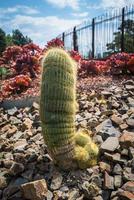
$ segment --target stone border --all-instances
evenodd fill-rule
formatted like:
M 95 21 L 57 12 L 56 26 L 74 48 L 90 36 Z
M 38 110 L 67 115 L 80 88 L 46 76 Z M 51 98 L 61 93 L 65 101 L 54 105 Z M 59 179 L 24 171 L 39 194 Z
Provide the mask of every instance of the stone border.
M 13 100 L 5 100 L 1 102 L 0 103 L 0 108 L 9 109 L 13 108 L 14 107 L 19 108 L 17 109 L 21 108 L 28 107 L 32 106 L 33 102 L 39 102 L 39 96 L 35 96 L 33 97 L 29 97 L 21 99 Z

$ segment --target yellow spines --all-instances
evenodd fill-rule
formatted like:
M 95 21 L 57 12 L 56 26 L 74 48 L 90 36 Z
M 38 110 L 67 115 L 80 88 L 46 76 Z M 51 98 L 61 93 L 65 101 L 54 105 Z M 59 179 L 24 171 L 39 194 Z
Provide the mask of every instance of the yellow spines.
M 83 131 L 82 132 L 78 132 L 74 137 L 75 143 L 76 144 L 75 149 L 75 158 L 78 164 L 79 168 L 83 169 L 86 168 L 90 167 L 97 164 L 97 158 L 99 151 L 99 150 L 96 144 L 94 143 L 89 135 Z

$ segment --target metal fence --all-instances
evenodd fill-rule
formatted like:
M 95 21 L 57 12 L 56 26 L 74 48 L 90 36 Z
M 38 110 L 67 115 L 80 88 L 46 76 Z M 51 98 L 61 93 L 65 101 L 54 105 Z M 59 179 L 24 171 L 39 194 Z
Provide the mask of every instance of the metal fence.
M 92 20 L 88 20 L 85 22 L 79 25 L 74 27 L 58 36 L 58 38 L 62 39 L 67 50 L 78 50 L 81 55 L 85 58 L 103 58 L 109 55 L 114 52 L 134 52 L 134 5 L 130 5 L 121 9 L 115 9 L 98 17 L 93 18 Z

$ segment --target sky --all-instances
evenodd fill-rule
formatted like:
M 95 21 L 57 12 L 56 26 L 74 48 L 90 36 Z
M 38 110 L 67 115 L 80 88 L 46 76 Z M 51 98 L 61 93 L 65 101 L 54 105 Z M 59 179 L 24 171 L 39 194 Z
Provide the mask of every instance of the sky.
M 134 0 L 24 0 L 0 0 L 0 27 L 7 33 L 12 33 L 12 30 L 18 29 L 25 35 L 29 36 L 34 42 L 42 47 L 46 44 L 46 42 L 50 40 L 66 30 L 72 27 L 81 23 L 86 20 L 90 20 L 94 17 L 98 16 L 106 12 L 106 10 L 110 10 L 115 8 L 119 8 L 130 4 L 134 4 Z

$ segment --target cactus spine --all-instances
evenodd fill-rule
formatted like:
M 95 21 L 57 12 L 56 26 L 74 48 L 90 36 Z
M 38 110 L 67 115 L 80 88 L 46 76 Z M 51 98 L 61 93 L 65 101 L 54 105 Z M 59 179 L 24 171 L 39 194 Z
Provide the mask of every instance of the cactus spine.
M 75 132 L 75 123 L 76 101 L 76 64 L 71 58 L 64 50 L 56 48 L 48 50 L 43 61 L 42 81 L 41 88 L 40 109 L 40 113 L 42 124 L 42 130 L 44 139 L 50 153 L 53 159 L 58 165 L 64 169 L 72 168 L 78 165 L 81 168 L 85 168 L 89 163 L 90 157 L 90 153 L 92 148 L 86 147 L 87 143 L 91 143 L 91 139 L 87 135 L 80 134 L 80 138 Z M 83 139 L 82 146 L 80 141 L 83 136 Z M 80 157 L 85 154 L 85 159 Z M 95 157 L 98 152 L 96 148 Z M 80 151 L 81 153 L 79 157 Z

